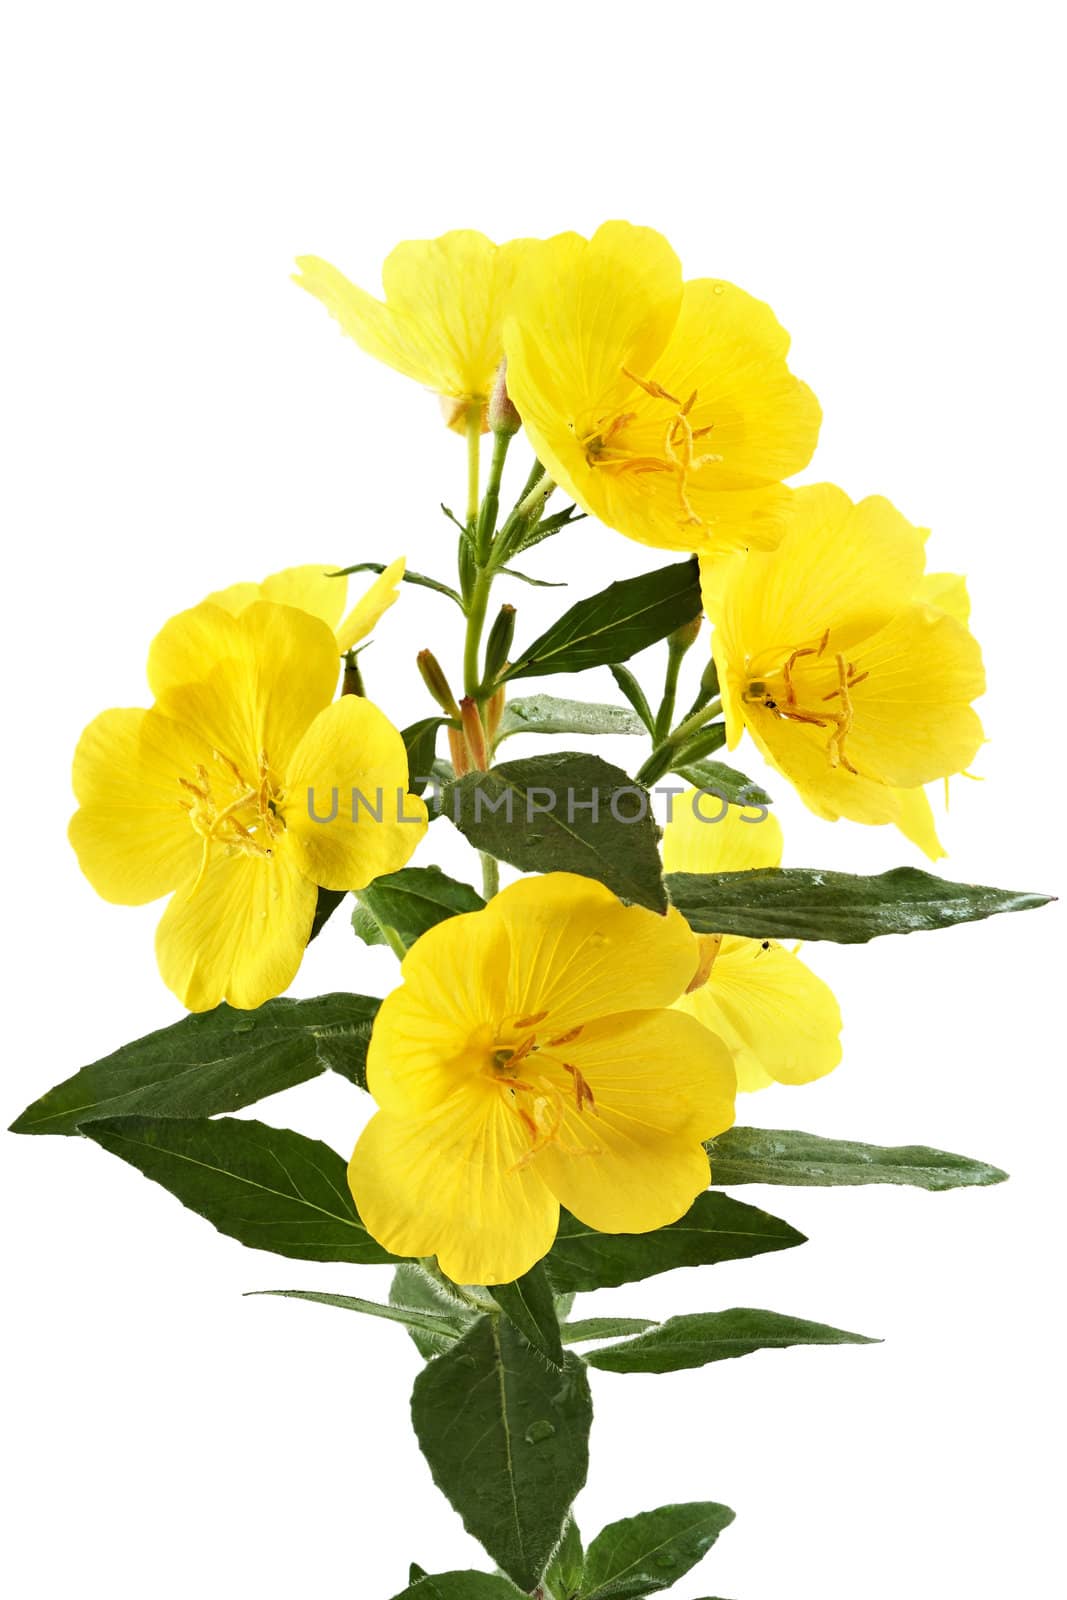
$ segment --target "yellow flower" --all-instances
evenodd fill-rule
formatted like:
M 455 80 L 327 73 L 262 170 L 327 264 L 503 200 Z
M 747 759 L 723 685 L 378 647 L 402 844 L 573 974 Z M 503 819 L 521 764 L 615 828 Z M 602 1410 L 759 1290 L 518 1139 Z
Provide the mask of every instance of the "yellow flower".
M 528 241 L 518 268 L 505 325 L 509 391 L 538 455 L 550 473 L 585 510 L 636 541 L 659 547 L 696 550 L 775 543 L 787 494 L 780 481 L 807 465 L 815 446 L 821 413 L 811 390 L 791 376 L 786 363 L 789 339 L 768 307 L 732 285 L 707 278 L 683 283 L 680 264 L 666 240 L 652 230 L 609 221 L 588 241 L 573 232 L 540 242 Z
M 300 273 L 293 280 L 314 295 L 365 352 L 439 394 L 447 424 L 464 432 L 472 407 L 477 407 L 485 431 L 485 413 L 503 351 L 501 326 L 519 247 L 518 243 L 498 246 L 477 231 L 455 230 L 433 240 L 407 241 L 395 247 L 382 268 L 384 303 L 356 286 L 332 265 L 312 255 L 298 258 Z
M 735 746 L 746 726 L 763 755 L 791 781 L 812 811 L 831 820 L 843 817 L 870 824 L 894 823 L 933 858 L 941 854 L 922 784 L 965 770 L 984 740 L 981 724 L 970 704 L 986 687 L 979 646 L 967 628 L 963 580 L 946 573 L 923 579 L 925 534 L 908 523 L 884 498 L 871 497 L 854 506 L 838 488 L 822 485 L 796 491 L 787 535 L 775 551 L 702 564 L 705 606 L 715 626 L 712 645 L 721 685 L 729 746 Z
M 646 1232 L 678 1219 L 710 1181 L 703 1143 L 733 1122 L 734 1071 L 724 1044 L 693 1019 L 669 1008 L 693 974 L 693 938 L 681 915 L 623 906 L 604 886 L 572 874 L 557 873 L 512 884 L 480 911 L 452 918 L 422 935 L 402 963 L 403 984 L 385 999 L 375 1023 L 368 1058 L 368 1086 L 380 1108 L 358 1141 L 349 1169 L 351 1190 L 367 1228 L 386 1248 L 405 1256 L 437 1255 L 444 1272 L 459 1282 L 496 1283 L 518 1278 L 549 1250 L 555 1236 L 560 1204 L 600 1231 Z
M 407 563 L 401 556 L 388 565 L 375 579 L 343 620 L 348 578 L 329 576 L 339 570 L 336 564 L 314 563 L 284 569 L 259 583 L 243 582 L 210 594 L 205 600 L 237 616 L 250 605 L 260 600 L 296 607 L 322 620 L 335 632 L 339 654 L 343 654 L 369 635 L 384 614 L 396 601 Z
M 139 906 L 174 892 L 157 930 L 156 952 L 163 979 L 191 1011 L 208 1010 L 224 999 L 241 1008 L 254 1008 L 286 988 L 297 970 L 310 932 L 319 888 L 354 890 L 405 864 L 427 827 L 423 801 L 407 795 L 407 759 L 401 736 L 374 705 L 355 695 L 331 703 L 339 674 L 334 636 L 321 620 L 291 607 L 259 601 L 236 616 L 206 602 L 170 620 L 151 646 L 149 673 L 157 699 L 154 708 L 107 710 L 88 725 L 74 759 L 74 788 L 80 807 L 70 823 L 70 836 L 82 869 L 100 895 L 115 903 Z
M 675 1003 L 716 1033 L 732 1051 L 740 1091 L 757 1090 L 772 1083 L 803 1084 L 828 1074 L 841 1060 L 839 1007 L 830 989 L 797 956 L 777 942 L 717 934 L 696 934 L 696 970 L 688 992 Z M 719 873 L 780 866 L 783 834 L 774 815 L 754 816 L 748 808 L 724 807 L 711 796 L 696 798 L 696 790 L 677 797 L 663 840 L 664 867 L 667 872 Z

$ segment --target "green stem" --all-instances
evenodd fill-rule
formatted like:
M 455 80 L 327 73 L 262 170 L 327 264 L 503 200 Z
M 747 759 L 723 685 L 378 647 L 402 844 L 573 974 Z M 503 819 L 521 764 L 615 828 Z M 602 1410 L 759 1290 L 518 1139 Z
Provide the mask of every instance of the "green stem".
M 475 544 L 477 559 L 480 566 L 486 565 L 496 529 L 499 507 L 499 492 L 505 461 L 513 434 L 497 433 L 494 437 L 494 445 L 485 493 L 478 516 Z
M 556 486 L 540 462 L 535 462 L 520 499 L 506 520 L 499 532 L 494 553 L 495 563 L 498 567 L 506 561 L 511 553 L 517 537 L 525 530 L 528 520 L 536 510 L 538 518 L 545 502 Z
M 496 858 L 484 851 L 478 851 L 482 869 L 483 897 L 487 901 L 496 895 L 499 891 L 499 864 Z
M 480 454 L 482 418 L 480 405 L 472 404 L 467 415 L 466 430 L 468 474 L 467 513 L 467 525 L 472 531 L 477 520 L 480 501 Z
M 684 652 L 671 647 L 669 651 L 662 700 L 656 718 L 654 730 L 654 739 L 657 744 L 662 743 L 668 736 L 675 710 L 678 681 Z
M 477 570 L 468 604 L 467 624 L 464 651 L 464 691 L 467 696 L 476 697 L 481 684 L 480 647 L 493 578 L 492 570 L 480 568 Z
M 653 781 L 667 769 L 664 763 L 671 755 L 708 724 L 722 709 L 721 699 L 715 699 L 695 713 L 685 718 L 664 738 L 658 738 L 653 750 L 636 775 L 637 782 Z

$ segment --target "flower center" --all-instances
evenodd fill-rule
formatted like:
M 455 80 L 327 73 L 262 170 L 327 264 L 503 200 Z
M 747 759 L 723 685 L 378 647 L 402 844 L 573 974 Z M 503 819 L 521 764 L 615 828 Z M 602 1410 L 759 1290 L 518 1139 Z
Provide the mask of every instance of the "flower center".
M 575 1157 L 599 1154 L 597 1147 L 571 1145 L 562 1138 L 567 1102 L 563 1089 L 551 1074 L 551 1067 L 561 1067 L 573 1084 L 574 1105 L 580 1117 L 597 1111 L 593 1090 L 577 1067 L 558 1058 L 556 1052 L 582 1034 L 581 1025 L 539 1044 L 536 1029 L 548 1017 L 545 1011 L 517 1019 L 501 1031 L 506 1038 L 493 1040 L 489 1047 L 488 1074 L 503 1096 L 508 1107 L 521 1121 L 531 1144 L 511 1170 L 518 1171 L 531 1163 L 543 1150 L 554 1145 L 563 1153 Z M 553 1060 L 540 1067 L 537 1058 L 542 1050 L 553 1052 Z
M 684 402 L 654 380 L 642 378 L 623 367 L 623 374 L 641 389 L 649 398 L 670 408 L 664 415 L 664 430 L 658 451 L 639 451 L 629 448 L 622 437 L 628 427 L 642 419 L 637 411 L 622 412 L 614 416 L 597 419 L 581 437 L 588 465 L 595 468 L 666 473 L 674 478 L 680 513 L 679 522 L 684 525 L 705 526 L 691 504 L 688 491 L 690 474 L 707 465 L 722 462 L 722 455 L 697 453 L 695 443 L 713 432 L 714 423 L 695 429 L 689 418 L 699 396 L 695 389 Z
M 870 676 L 869 671 L 861 671 L 841 653 L 829 650 L 830 627 L 817 642 L 795 648 L 767 671 L 756 672 L 749 662 L 748 681 L 742 697 L 746 703 L 761 705 L 778 718 L 793 721 L 828 730 L 827 753 L 830 766 L 858 775 L 845 750 L 845 743 L 855 721 L 852 691 Z
M 286 826 L 277 809 L 280 790 L 272 778 L 267 752 L 261 751 L 255 781 L 249 781 L 235 762 L 217 750 L 212 750 L 217 769 L 213 775 L 202 763 L 195 768 L 195 781 L 182 777 L 178 781 L 188 797 L 179 802 L 187 810 L 193 830 L 203 839 L 202 861 L 192 892 L 198 890 L 207 867 L 212 846 L 219 843 L 230 854 L 240 853 L 270 859 L 274 841 Z

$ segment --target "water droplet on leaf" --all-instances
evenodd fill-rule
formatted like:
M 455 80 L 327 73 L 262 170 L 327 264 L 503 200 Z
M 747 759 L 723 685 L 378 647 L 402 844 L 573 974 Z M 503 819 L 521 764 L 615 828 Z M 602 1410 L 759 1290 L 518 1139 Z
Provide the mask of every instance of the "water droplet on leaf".
M 525 1438 L 528 1443 L 535 1444 L 553 1437 L 556 1431 L 554 1426 L 549 1420 L 539 1420 L 530 1424 L 525 1432 Z

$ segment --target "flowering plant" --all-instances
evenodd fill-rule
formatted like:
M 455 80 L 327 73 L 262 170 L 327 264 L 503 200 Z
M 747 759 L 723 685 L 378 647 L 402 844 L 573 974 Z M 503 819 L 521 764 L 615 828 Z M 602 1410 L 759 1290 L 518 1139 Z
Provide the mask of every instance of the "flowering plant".
M 77 745 L 71 839 L 86 877 L 107 901 L 136 906 L 169 896 L 156 936 L 160 974 L 190 1015 L 79 1071 L 21 1113 L 15 1132 L 84 1136 L 139 1170 L 235 1240 L 280 1256 L 394 1268 L 389 1303 L 330 1293 L 274 1291 L 399 1323 L 426 1359 L 411 1400 L 414 1428 L 435 1480 L 498 1569 L 430 1575 L 413 1563 L 403 1593 L 427 1600 L 633 1600 L 667 1589 L 701 1560 L 734 1513 L 708 1500 L 662 1506 L 611 1523 L 585 1546 L 571 1510 L 586 1477 L 591 1370 L 664 1373 L 787 1346 L 871 1343 L 865 1336 L 774 1311 L 744 1307 L 651 1319 L 572 1315 L 576 1295 L 804 1244 L 790 1224 L 726 1192 L 740 1185 L 910 1184 L 930 1191 L 1002 1180 L 989 1164 L 918 1146 L 892 1149 L 735 1125 L 737 1095 L 821 1078 L 839 1063 L 841 1015 L 831 990 L 787 941 L 864 942 L 1043 905 L 1047 897 L 953 882 L 908 865 L 875 877 L 782 866 L 783 835 L 764 789 L 716 756 L 747 733 L 767 763 L 820 818 L 895 827 L 933 862 L 943 855 L 926 786 L 968 770 L 984 739 L 973 705 L 985 686 L 962 577 L 926 570 L 926 535 L 878 496 L 854 503 L 832 486 L 788 487 L 816 447 L 820 407 L 787 366 L 788 338 L 767 306 L 717 279 L 689 280 L 661 235 L 613 221 L 593 234 L 497 245 L 471 231 L 399 246 L 386 262 L 381 302 L 314 257 L 301 260 L 299 281 L 363 349 L 434 391 L 467 452 L 467 504 L 455 524 L 455 584 L 391 561 L 311 562 L 218 591 L 166 623 L 148 651 L 149 708 L 105 710 Z M 537 544 L 581 539 L 584 516 L 675 557 L 573 604 L 537 638 L 517 646 L 516 608 L 505 603 L 489 623 L 492 589 Z M 429 714 L 400 730 L 368 695 L 359 652 L 407 583 L 428 586 L 463 617 L 463 660 L 454 668 L 420 651 Z M 282 998 L 313 940 L 351 895 L 354 936 L 397 953 L 401 981 L 384 999 L 349 993 Z M 375 1102 L 350 1158 L 296 1132 L 230 1114 L 329 1069 Z M 514 733 L 628 736 L 646 744 L 632 774 L 581 750 L 498 760 Z M 614 705 L 515 690 L 523 679 L 573 674 L 608 666 L 621 697 Z M 480 888 L 412 859 L 450 824 L 480 856 Z M 535 459 L 512 509 L 501 510 L 505 462 L 524 431 Z M 662 688 L 654 695 L 628 663 L 657 644 L 667 648 Z M 666 828 L 653 819 L 649 791 L 671 776 Z M 704 655 L 687 704 L 678 697 L 691 652 Z M 348 576 L 377 574 L 348 610 Z M 501 889 L 500 862 L 524 874 Z

